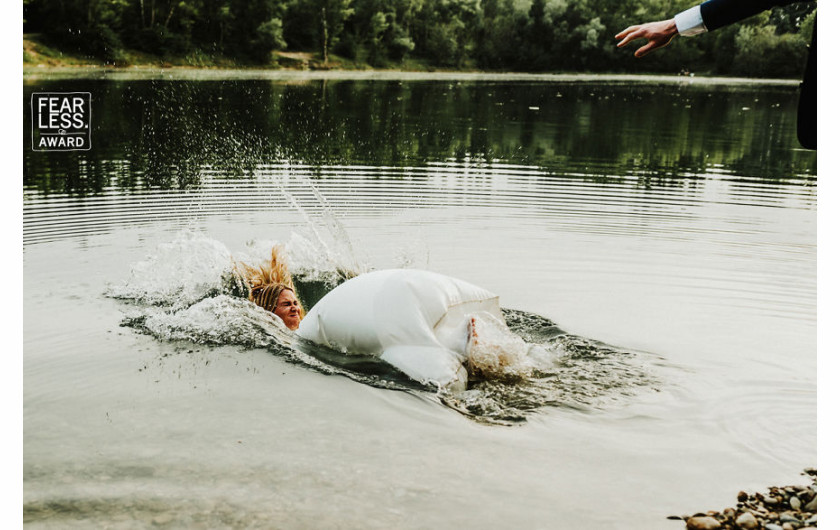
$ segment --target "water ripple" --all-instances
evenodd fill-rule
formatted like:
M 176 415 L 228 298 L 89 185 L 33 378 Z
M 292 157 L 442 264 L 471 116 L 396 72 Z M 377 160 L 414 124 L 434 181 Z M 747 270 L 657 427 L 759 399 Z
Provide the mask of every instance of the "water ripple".
M 706 211 L 727 206 L 779 207 L 789 211 L 814 209 L 812 190 L 794 183 L 786 185 L 754 183 L 747 186 L 710 173 L 690 187 L 648 187 L 640 184 L 637 177 L 629 175 L 606 182 L 595 180 L 593 174 L 555 174 L 538 167 L 507 164 L 432 163 L 424 167 L 394 168 L 344 165 L 320 167 L 283 162 L 261 166 L 253 178 L 236 178 L 206 169 L 199 188 L 184 190 L 150 189 L 128 193 L 116 187 L 105 187 L 100 194 L 82 198 L 59 194 L 43 195 L 36 190 L 24 190 L 24 244 L 43 242 L 78 235 L 106 232 L 122 225 L 163 221 L 182 221 L 220 215 L 289 208 L 289 194 L 302 209 L 316 213 L 323 205 L 314 188 L 334 211 L 346 216 L 378 214 L 405 209 L 463 207 L 487 208 L 519 222 L 528 218 L 565 221 L 567 229 L 583 231 L 621 230 L 627 233 L 682 233 L 732 230 L 740 236 L 757 228 L 755 219 L 744 218 L 743 210 L 724 225 L 709 229 L 696 222 Z M 613 216 L 615 222 L 603 222 Z

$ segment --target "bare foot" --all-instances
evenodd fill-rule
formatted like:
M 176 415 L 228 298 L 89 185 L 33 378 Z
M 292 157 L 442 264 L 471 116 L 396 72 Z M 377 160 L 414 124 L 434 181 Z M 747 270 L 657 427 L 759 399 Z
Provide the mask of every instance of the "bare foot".
M 478 342 L 478 335 L 476 327 L 476 321 L 475 317 L 471 317 L 468 326 L 468 349 L 477 344 Z

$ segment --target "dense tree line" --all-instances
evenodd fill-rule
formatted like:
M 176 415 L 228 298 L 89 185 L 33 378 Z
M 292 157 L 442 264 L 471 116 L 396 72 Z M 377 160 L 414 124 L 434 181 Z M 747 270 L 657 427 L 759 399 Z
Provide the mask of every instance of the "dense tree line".
M 24 0 L 24 33 L 39 32 L 64 49 L 114 63 L 125 62 L 124 50 L 128 48 L 163 57 L 206 56 L 232 58 L 244 64 L 270 64 L 273 50 L 313 51 L 322 62 L 338 57 L 379 67 L 399 66 L 408 61 L 429 67 L 517 71 L 693 71 L 727 74 L 767 76 L 799 76 L 815 19 L 815 3 L 796 4 L 757 15 L 742 23 L 691 39 L 675 39 L 670 49 L 638 62 L 628 50 L 616 50 L 613 35 L 630 24 L 667 18 L 694 4 L 696 0 Z

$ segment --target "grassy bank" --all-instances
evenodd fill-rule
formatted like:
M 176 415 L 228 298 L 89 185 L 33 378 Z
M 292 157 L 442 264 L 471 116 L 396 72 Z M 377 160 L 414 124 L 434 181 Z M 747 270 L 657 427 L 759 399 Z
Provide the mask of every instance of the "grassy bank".
M 367 70 L 375 68 L 365 62 L 353 61 L 332 54 L 325 63 L 320 56 L 314 53 L 303 51 L 276 51 L 272 53 L 271 61 L 266 63 L 249 63 L 238 61 L 227 56 L 210 54 L 197 51 L 184 56 L 158 56 L 135 50 L 125 49 L 121 51 L 121 60 L 117 62 L 108 62 L 98 58 L 68 52 L 50 43 L 41 34 L 25 34 L 23 38 L 23 66 L 28 68 L 35 67 L 102 67 L 106 68 L 121 67 L 163 68 L 178 67 L 233 69 L 240 68 L 258 69 L 325 70 Z M 387 65 L 385 69 L 397 69 L 411 71 L 429 71 L 436 70 L 424 61 L 415 59 Z

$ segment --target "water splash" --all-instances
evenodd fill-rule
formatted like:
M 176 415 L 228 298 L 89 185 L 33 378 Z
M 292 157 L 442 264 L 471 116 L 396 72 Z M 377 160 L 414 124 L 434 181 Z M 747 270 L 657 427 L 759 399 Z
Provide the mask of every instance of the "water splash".
M 470 377 L 473 381 L 496 380 L 519 383 L 531 376 L 535 369 L 547 361 L 545 353 L 540 347 L 526 343 L 522 338 L 511 332 L 504 322 L 487 312 L 479 312 L 473 316 L 469 332 L 467 355 L 467 366 Z
M 235 256 L 221 243 L 202 234 L 182 233 L 173 242 L 161 244 L 152 255 L 132 266 L 129 278 L 121 285 L 108 287 L 107 296 L 134 301 L 123 324 L 166 341 L 185 341 L 206 345 L 234 345 L 250 348 L 263 348 L 291 363 L 301 364 L 325 374 L 344 376 L 371 386 L 422 393 L 480 422 L 510 424 L 523 421 L 530 415 L 548 406 L 588 410 L 628 400 L 637 390 L 657 384 L 637 354 L 563 332 L 550 320 L 522 311 L 503 309 L 504 323 L 488 315 L 477 315 L 473 326 L 478 335 L 469 351 L 470 382 L 466 392 L 450 393 L 419 384 L 374 356 L 351 356 L 306 342 L 285 328 L 279 318 L 246 300 L 248 290 L 237 284 L 232 265 L 237 260 L 264 260 L 275 241 L 253 241 Z M 336 270 L 335 261 L 320 252 L 320 245 L 294 232 L 285 244 L 290 268 L 304 304 L 311 307 L 321 296 L 346 279 L 347 271 Z
M 304 365 L 326 374 L 343 374 L 341 369 L 319 359 L 311 349 L 301 348 L 297 337 L 285 327 L 277 316 L 264 310 L 247 300 L 223 294 L 204 299 L 187 308 L 171 311 L 152 308 L 124 321 L 126 325 L 150 334 L 164 341 L 189 341 L 197 344 L 216 345 L 235 345 L 251 348 L 264 348 L 290 362 Z
M 365 271 L 357 257 L 355 248 L 352 244 L 352 239 L 341 222 L 337 218 L 332 208 L 321 192 L 312 184 L 307 176 L 303 175 L 299 175 L 309 186 L 320 207 L 319 210 L 330 232 L 334 237 L 334 242 L 339 251 L 339 255 L 347 256 L 344 262 L 338 261 L 338 268 L 356 272 L 358 274 Z
M 222 243 L 195 232 L 182 232 L 173 241 L 159 245 L 154 253 L 143 260 L 132 265 L 129 277 L 122 285 L 112 285 L 107 288 L 106 295 L 114 298 L 132 300 L 145 304 L 166 306 L 174 309 L 187 307 L 223 289 L 233 267 L 233 259 L 230 253 Z
M 321 194 L 310 184 L 311 190 L 321 206 L 319 211 L 326 227 L 327 234 L 331 237 L 327 238 L 320 232 L 318 224 L 300 204 L 291 192 L 285 190 L 284 195 L 289 203 L 299 214 L 306 223 L 311 235 L 311 239 L 300 237 L 295 241 L 298 252 L 306 252 L 306 264 L 321 263 L 321 270 L 331 269 L 337 271 L 344 277 L 352 277 L 368 270 L 358 262 L 350 237 L 343 226 L 334 215 Z
M 642 361 L 640 353 L 617 349 L 608 345 L 564 332 L 549 320 L 537 315 L 517 310 L 503 309 L 506 325 L 523 343 L 513 346 L 513 365 L 506 378 L 504 368 L 494 376 L 471 378 L 469 389 L 462 393 L 441 396 L 441 400 L 447 405 L 481 422 L 509 424 L 525 421 L 528 416 L 546 407 L 559 407 L 587 411 L 625 402 L 639 391 L 657 386 L 659 380 Z

